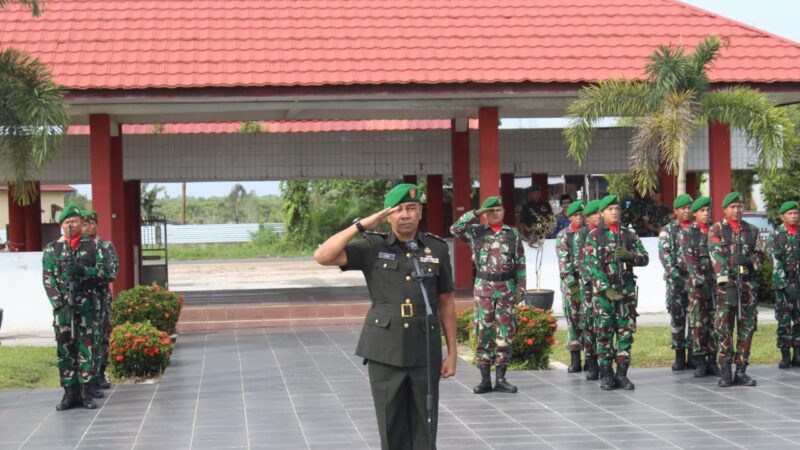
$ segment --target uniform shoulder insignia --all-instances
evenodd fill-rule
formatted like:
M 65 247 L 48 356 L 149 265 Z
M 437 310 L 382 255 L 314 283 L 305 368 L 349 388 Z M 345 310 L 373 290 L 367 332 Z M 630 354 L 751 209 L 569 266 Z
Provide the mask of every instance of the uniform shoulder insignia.
M 386 238 L 390 235 L 388 233 L 373 231 L 366 231 L 365 234 L 368 235 L 372 235 L 384 238 Z
M 446 243 L 447 242 L 443 238 L 436 235 L 428 232 L 424 232 L 423 234 L 427 236 L 435 239 L 440 241 L 444 243 Z

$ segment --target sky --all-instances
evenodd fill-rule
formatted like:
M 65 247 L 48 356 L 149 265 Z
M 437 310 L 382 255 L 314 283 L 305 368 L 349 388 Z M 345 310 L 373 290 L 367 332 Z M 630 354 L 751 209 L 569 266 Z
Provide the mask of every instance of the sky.
M 683 0 L 683 2 L 715 13 L 755 27 L 794 41 L 800 43 L 800 26 L 796 23 L 800 15 L 800 0 Z M 237 182 L 202 182 L 202 183 L 187 183 L 187 195 L 198 197 L 226 196 Z M 558 119 L 518 120 L 503 119 L 503 128 L 535 128 L 559 126 L 564 123 Z M 253 190 L 259 195 L 279 195 L 278 181 L 265 181 L 263 182 L 240 182 L 248 192 Z M 181 183 L 160 183 L 167 187 L 167 194 L 171 197 L 181 197 Z M 73 185 L 80 193 L 91 197 L 91 185 Z

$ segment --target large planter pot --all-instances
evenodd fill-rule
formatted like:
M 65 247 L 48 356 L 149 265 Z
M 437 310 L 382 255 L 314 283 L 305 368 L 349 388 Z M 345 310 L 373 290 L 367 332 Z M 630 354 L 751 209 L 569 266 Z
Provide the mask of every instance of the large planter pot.
M 547 310 L 552 308 L 554 300 L 554 291 L 545 289 L 531 289 L 526 292 L 524 303 L 530 306 Z

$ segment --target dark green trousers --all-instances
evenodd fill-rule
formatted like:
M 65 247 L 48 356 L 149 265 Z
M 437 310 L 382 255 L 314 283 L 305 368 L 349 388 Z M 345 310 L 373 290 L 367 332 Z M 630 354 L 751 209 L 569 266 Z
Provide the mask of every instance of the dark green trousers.
M 369 377 L 381 440 L 381 450 L 428 450 L 431 437 L 428 435 L 426 402 L 427 390 L 426 367 L 398 367 L 370 361 L 368 365 Z M 432 415 L 433 441 L 435 445 L 438 417 L 439 381 L 440 379 L 441 361 L 435 361 L 431 367 L 433 404 Z

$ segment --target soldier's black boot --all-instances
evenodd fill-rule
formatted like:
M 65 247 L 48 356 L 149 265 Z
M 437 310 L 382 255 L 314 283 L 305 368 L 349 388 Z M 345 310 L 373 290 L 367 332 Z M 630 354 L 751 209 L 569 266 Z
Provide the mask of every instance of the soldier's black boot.
M 600 369 L 601 374 L 600 383 L 600 388 L 603 390 L 613 390 L 615 387 L 615 375 L 613 370 L 610 365 L 606 366 L 601 366 Z
M 696 369 L 696 361 L 694 357 L 693 351 L 694 350 L 690 347 L 686 349 L 686 363 L 685 368 L 688 369 Z
M 93 398 L 104 398 L 104 393 L 100 390 L 99 386 L 98 381 L 99 380 L 95 379 L 93 381 L 89 383 L 91 394 Z
M 588 366 L 586 369 L 586 380 L 590 381 L 599 380 L 599 367 L 598 362 L 597 355 L 592 355 L 588 357 Z
M 503 365 L 498 365 L 500 366 L 496 366 L 496 382 L 494 387 L 494 391 L 498 392 L 509 393 L 516 393 L 518 389 L 515 385 L 510 384 L 506 381 L 505 377 L 507 366 Z
M 720 368 L 717 362 L 717 353 L 712 353 L 708 355 L 707 368 L 707 374 L 718 377 L 720 376 Z
M 693 376 L 698 378 L 708 376 L 708 370 L 706 357 L 704 355 L 694 356 L 695 368 Z
M 582 371 L 581 362 L 580 351 L 571 351 L 571 363 L 568 367 L 568 373 L 578 373 Z
M 732 386 L 733 382 L 733 378 L 731 364 L 730 362 L 726 362 L 721 365 L 720 370 L 720 378 L 718 382 L 718 387 L 728 387 Z
M 792 363 L 793 367 L 800 367 L 800 346 L 795 346 L 794 349 L 794 357 Z
M 491 375 L 490 366 L 487 364 L 483 364 L 478 366 L 481 374 L 481 382 L 472 389 L 475 394 L 481 394 L 493 391 L 492 388 L 490 373 Z
M 76 405 L 77 401 L 76 394 L 76 390 L 75 386 L 64 387 L 64 395 L 60 403 L 56 405 L 56 411 L 62 411 L 67 410 L 72 408 Z
M 686 366 L 686 354 L 684 349 L 675 349 L 675 360 L 671 368 L 674 371 L 681 371 L 685 370 Z
M 782 358 L 778 365 L 779 369 L 789 369 L 792 363 L 791 358 L 791 353 L 789 347 L 781 347 L 781 356 Z
M 756 380 L 752 379 L 745 373 L 747 365 L 738 366 L 737 365 L 733 381 L 733 383 L 746 386 L 756 386 Z
M 111 385 L 107 378 L 106 377 L 105 373 L 106 369 L 106 366 L 102 366 L 97 380 L 97 386 L 101 389 L 110 389 Z
M 86 409 L 96 409 L 97 406 L 91 394 L 91 388 L 89 384 L 80 384 L 80 397 L 82 405 Z
M 633 383 L 627 378 L 628 362 L 623 364 L 618 364 L 617 369 L 615 380 L 616 386 L 622 389 L 627 390 L 633 390 L 635 387 Z

